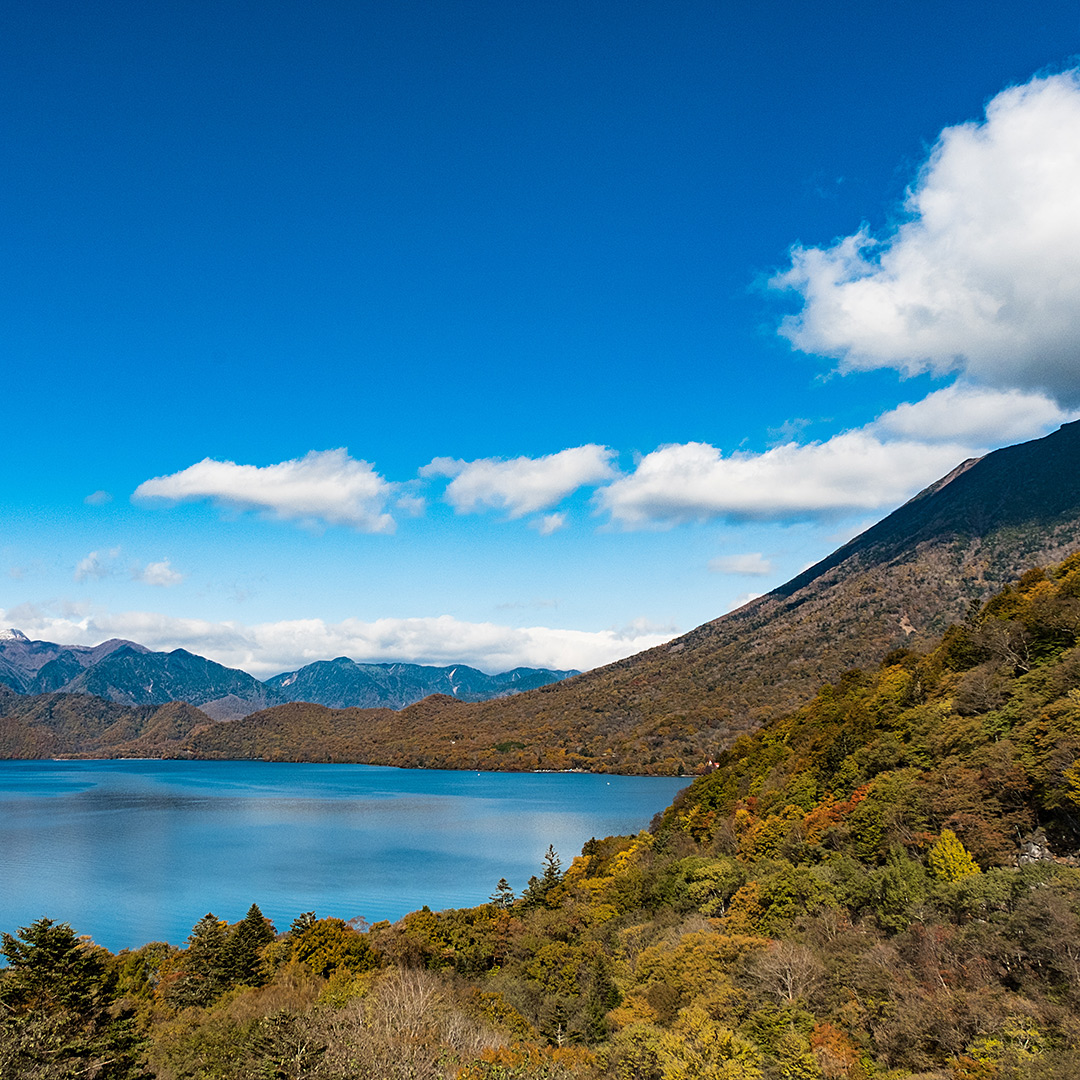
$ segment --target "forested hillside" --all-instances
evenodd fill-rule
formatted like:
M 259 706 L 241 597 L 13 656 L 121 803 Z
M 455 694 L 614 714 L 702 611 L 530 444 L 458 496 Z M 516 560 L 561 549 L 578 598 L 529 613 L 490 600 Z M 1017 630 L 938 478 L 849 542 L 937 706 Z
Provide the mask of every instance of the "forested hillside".
M 231 928 L 208 914 L 181 951 L 158 943 L 115 957 L 44 921 L 3 940 L 10 968 L 0 980 L 0 1076 L 132 1076 L 142 1066 L 161 1078 L 455 1078 L 459 1080 L 902 1080 L 1047 1080 L 1080 1076 L 1080 647 L 1080 554 L 1049 570 L 1034 570 L 956 624 L 930 652 L 894 651 L 872 670 L 847 672 L 802 707 L 738 741 L 642 835 L 590 841 L 565 870 L 554 851 L 520 898 L 494 881 L 491 903 L 472 909 L 417 913 L 362 933 L 339 920 L 302 913 L 286 934 L 276 936 L 256 908 Z

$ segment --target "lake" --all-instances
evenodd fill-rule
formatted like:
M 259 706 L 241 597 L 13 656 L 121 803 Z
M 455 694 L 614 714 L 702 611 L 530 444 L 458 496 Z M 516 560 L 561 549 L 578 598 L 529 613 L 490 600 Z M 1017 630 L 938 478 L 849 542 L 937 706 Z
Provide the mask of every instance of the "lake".
M 0 761 L 0 928 L 11 932 L 43 916 L 65 922 L 113 951 L 159 939 L 181 945 L 197 920 L 208 911 L 233 923 L 255 902 L 283 931 L 300 912 L 366 920 L 395 919 L 426 904 L 434 910 L 484 903 L 503 876 L 519 894 L 531 875 L 538 874 L 549 843 L 554 846 L 566 868 L 588 838 L 638 832 L 689 782 L 686 778 L 628 777 L 573 773 L 539 774 L 410 770 L 358 765 L 137 760 L 133 761 Z

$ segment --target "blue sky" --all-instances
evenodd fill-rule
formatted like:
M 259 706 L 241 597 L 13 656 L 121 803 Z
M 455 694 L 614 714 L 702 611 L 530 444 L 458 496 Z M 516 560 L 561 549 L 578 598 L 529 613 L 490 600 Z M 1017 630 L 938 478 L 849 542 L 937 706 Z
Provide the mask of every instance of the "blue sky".
M 0 457 L 0 623 L 49 640 L 88 643 L 122 635 L 161 649 L 183 646 L 264 676 L 325 656 L 472 663 L 492 672 L 519 664 L 590 668 L 686 631 L 796 574 L 966 457 L 1050 431 L 1080 407 L 1080 13 L 1074 3 L 604 3 L 293 3 L 83 4 L 13 0 L 0 33 L 1 260 L 0 337 L 5 451 Z

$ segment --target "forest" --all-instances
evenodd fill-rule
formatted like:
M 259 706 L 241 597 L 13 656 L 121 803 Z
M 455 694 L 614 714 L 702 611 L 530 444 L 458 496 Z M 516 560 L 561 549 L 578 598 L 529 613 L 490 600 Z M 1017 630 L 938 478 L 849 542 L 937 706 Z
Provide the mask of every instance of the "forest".
M 1080 1076 L 1080 632 L 1079 553 L 1052 567 L 1032 570 L 947 630 L 933 649 L 892 651 L 874 670 L 849 670 L 803 706 L 738 739 L 640 835 L 592 839 L 568 864 L 552 849 L 520 897 L 500 880 L 487 903 L 470 909 L 414 912 L 397 922 L 360 926 L 308 911 L 279 932 L 255 905 L 232 926 L 208 913 L 194 927 L 183 949 L 157 942 L 113 955 L 66 926 L 44 919 L 1 938 L 6 966 L 0 974 L 0 1077 L 196 1080 L 400 1080 L 1037 1080 Z

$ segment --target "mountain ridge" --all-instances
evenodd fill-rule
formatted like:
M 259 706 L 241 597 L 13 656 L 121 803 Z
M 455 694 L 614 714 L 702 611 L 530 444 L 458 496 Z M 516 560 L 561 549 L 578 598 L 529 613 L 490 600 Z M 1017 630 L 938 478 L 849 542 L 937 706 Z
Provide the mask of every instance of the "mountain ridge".
M 442 667 L 404 663 L 362 664 L 345 657 L 321 661 L 261 681 L 237 668 L 230 668 L 182 648 L 163 653 L 124 639 L 110 639 L 95 646 L 68 646 L 33 640 L 12 627 L 0 633 L 0 683 L 21 694 L 69 693 L 91 695 L 125 705 L 160 705 L 182 700 L 205 711 L 214 720 L 235 719 L 268 707 L 300 700 L 335 707 L 402 708 L 433 693 L 445 693 L 470 702 L 516 693 L 577 673 L 552 669 L 520 668 L 492 675 L 463 664 Z

